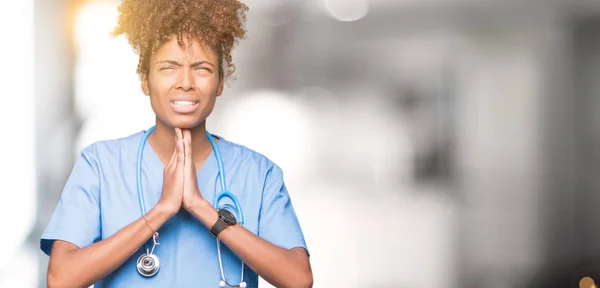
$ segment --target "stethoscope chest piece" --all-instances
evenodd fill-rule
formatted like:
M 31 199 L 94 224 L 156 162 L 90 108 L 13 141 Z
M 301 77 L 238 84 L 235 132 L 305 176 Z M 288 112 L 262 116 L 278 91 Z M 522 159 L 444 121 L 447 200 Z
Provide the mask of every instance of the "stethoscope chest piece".
M 158 258 L 156 255 L 152 254 L 143 254 L 138 258 L 137 263 L 137 269 L 139 273 L 143 276 L 148 277 L 155 275 L 158 271 L 160 267 L 160 263 Z

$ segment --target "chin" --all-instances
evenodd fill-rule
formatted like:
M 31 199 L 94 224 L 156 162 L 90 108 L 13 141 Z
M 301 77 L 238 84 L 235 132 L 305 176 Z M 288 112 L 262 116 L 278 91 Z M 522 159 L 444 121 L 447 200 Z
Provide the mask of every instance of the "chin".
M 176 117 L 171 117 L 168 122 L 171 127 L 183 129 L 189 129 L 193 128 L 197 126 L 203 122 L 203 119 L 200 119 L 197 117 L 174 116 Z

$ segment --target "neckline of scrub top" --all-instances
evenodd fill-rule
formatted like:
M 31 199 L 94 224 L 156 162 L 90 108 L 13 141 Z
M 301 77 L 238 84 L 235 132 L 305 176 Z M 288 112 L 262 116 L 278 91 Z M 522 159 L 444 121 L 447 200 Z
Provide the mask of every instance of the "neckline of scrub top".
M 211 152 L 205 160 L 201 168 L 197 172 L 196 176 L 198 180 L 203 171 L 210 168 L 209 172 L 214 169 L 211 168 L 216 166 L 216 157 L 213 149 L 211 149 Z M 146 144 L 144 149 L 148 149 L 148 151 L 151 156 L 153 162 L 160 167 L 161 172 L 164 170 L 165 166 L 162 162 L 153 148 L 148 141 Z M 222 159 L 224 155 L 223 150 L 225 139 L 222 137 L 211 133 L 212 136 L 218 138 L 220 141 L 215 141 L 216 145 L 220 152 Z M 143 134 L 147 133 L 147 130 L 143 130 Z

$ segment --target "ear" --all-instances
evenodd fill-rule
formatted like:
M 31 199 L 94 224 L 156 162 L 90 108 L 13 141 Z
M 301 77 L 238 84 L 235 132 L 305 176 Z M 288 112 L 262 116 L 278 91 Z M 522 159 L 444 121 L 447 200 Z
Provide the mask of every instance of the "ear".
M 224 85 L 224 81 L 222 77 L 220 77 L 218 87 L 217 93 L 216 95 L 217 97 L 221 95 L 223 91 Z
M 141 81 L 143 93 L 148 96 L 150 96 L 150 94 L 148 82 L 148 73 L 144 73 L 143 75 L 142 73 L 142 77 Z

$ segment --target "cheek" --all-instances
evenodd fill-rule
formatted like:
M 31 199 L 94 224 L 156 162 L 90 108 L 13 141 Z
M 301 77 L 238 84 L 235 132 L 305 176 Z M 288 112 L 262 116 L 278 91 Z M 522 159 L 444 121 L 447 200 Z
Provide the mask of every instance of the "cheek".
M 207 96 L 211 96 L 209 97 L 215 96 L 218 91 L 219 83 L 218 77 L 210 76 L 196 76 L 195 79 L 196 88 L 200 91 L 202 95 Z
M 160 77 L 151 77 L 150 80 L 149 84 L 149 88 L 151 95 L 152 98 L 158 98 L 156 99 L 164 98 L 165 93 L 168 93 L 171 88 L 175 85 L 176 81 L 175 77 L 166 77 L 162 76 Z

